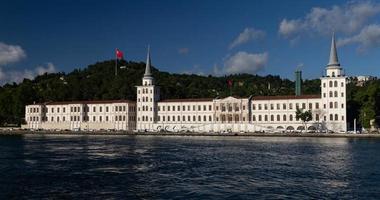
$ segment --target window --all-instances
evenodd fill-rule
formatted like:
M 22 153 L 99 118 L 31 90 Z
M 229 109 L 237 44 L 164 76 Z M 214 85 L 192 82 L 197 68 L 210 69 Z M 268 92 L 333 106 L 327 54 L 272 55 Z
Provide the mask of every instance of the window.
M 252 117 L 252 121 L 256 121 L 256 118 L 254 114 Z
M 316 121 L 319 121 L 319 114 L 316 114 L 315 117 Z
M 175 111 L 175 106 L 172 106 L 172 110 Z
M 184 115 L 182 118 L 182 121 L 186 121 L 186 117 Z
M 315 106 L 316 109 L 319 109 L 319 103 L 316 103 Z
M 344 87 L 344 82 L 341 82 L 341 87 Z
M 99 112 L 102 112 L 102 107 L 100 107 L 99 110 Z
M 270 117 L 271 122 L 272 121 L 274 121 L 274 116 L 272 114 Z
M 323 83 L 323 88 L 327 87 L 326 86 L 326 83 Z
M 300 104 L 296 103 L 296 109 L 299 109 L 299 105 Z
M 186 106 L 183 106 L 182 109 L 184 111 L 186 111 Z
M 274 109 L 274 105 L 272 104 L 270 104 L 270 109 L 273 110 Z
M 335 121 L 338 121 L 338 114 L 335 114 Z
M 280 104 L 277 104 L 276 107 L 277 110 L 280 110 Z
M 179 114 L 177 117 L 177 121 L 181 121 L 180 118 Z
M 342 97 L 344 97 L 344 93 L 342 91 L 341 96 Z
M 262 116 L 260 114 L 258 117 L 259 121 L 262 121 Z
M 94 105 L 93 110 L 93 112 L 96 112 L 96 107 Z M 117 107 L 116 106 L 116 108 L 117 108 Z M 117 109 L 116 110 L 117 112 Z
M 203 105 L 203 111 L 206 111 L 206 105 Z
M 255 110 L 256 108 L 256 104 L 252 104 L 252 110 Z
M 311 110 L 312 108 L 312 103 L 309 103 L 309 108 L 307 108 Z
M 332 87 L 333 85 L 332 81 L 329 81 L 329 87 Z
M 268 110 L 268 105 L 266 104 L 264 104 L 264 110 Z
M 331 90 L 329 93 L 329 97 L 333 97 L 333 92 Z
M 280 121 L 280 115 L 277 115 L 277 121 Z
M 328 108 L 333 108 L 333 102 L 330 102 L 330 107 Z
M 191 121 L 191 117 L 189 115 L 188 117 L 188 121 Z
M 268 116 L 266 114 L 264 117 L 265 122 L 266 121 L 268 121 Z
M 334 97 L 338 97 L 338 92 L 336 91 L 334 91 Z
M 292 103 L 289 104 L 289 109 L 293 109 Z
M 209 121 L 212 121 L 212 116 L 210 114 L 209 119 Z
M 334 102 L 334 108 L 338 108 L 338 102 Z
M 206 116 L 204 116 L 203 119 L 203 121 L 207 121 L 206 118 Z
M 338 86 L 338 82 L 336 81 L 334 81 L 334 87 L 337 87 Z
M 286 121 L 286 115 L 284 113 L 283 117 L 283 121 Z
M 341 107 L 342 108 L 344 108 L 344 104 L 342 102 Z
M 201 121 L 201 116 L 198 116 L 198 121 Z
M 106 106 L 106 112 L 109 112 L 109 108 L 110 107 Z
M 326 93 L 323 93 L 323 97 L 326 97 Z
M 209 105 L 209 111 L 213 110 L 212 109 L 212 105 Z
M 333 121 L 333 114 L 330 114 L 330 121 Z
M 289 115 L 289 121 L 293 121 L 293 115 Z
M 284 102 L 283 106 L 283 110 L 286 110 L 286 104 Z
M 258 110 L 261 110 L 262 108 L 261 104 L 258 104 Z
M 95 122 L 96 121 L 96 117 L 94 115 L 93 117 L 93 121 Z

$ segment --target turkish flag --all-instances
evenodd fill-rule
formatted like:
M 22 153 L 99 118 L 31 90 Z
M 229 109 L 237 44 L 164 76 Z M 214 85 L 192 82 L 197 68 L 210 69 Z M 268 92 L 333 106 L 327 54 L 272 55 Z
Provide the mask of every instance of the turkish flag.
M 116 55 L 117 59 L 123 59 L 123 52 L 118 49 L 116 49 Z
M 234 82 L 230 79 L 228 80 L 227 81 L 227 85 L 230 87 L 232 87 L 233 83 Z

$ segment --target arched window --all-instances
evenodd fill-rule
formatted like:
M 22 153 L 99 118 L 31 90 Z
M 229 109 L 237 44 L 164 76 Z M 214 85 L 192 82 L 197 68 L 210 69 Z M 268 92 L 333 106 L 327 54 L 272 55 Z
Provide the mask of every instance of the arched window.
M 286 121 L 286 115 L 283 115 L 283 121 Z
M 337 87 L 338 86 L 338 82 L 336 81 L 334 81 L 334 87 Z
M 252 121 L 256 121 L 256 118 L 254 114 L 252 117 Z
M 289 115 L 289 121 L 293 121 L 293 115 Z
M 264 117 L 264 121 L 268 121 L 268 116 L 266 114 Z
M 332 87 L 333 84 L 332 81 L 329 81 L 329 87 Z
M 280 121 L 280 115 L 277 115 L 277 121 Z
M 339 120 L 338 119 L 338 114 L 335 114 L 335 121 Z
M 332 77 L 335 77 L 335 72 L 332 72 Z
M 334 108 L 338 108 L 338 102 L 334 102 Z
M 333 97 L 333 92 L 331 90 L 329 93 L 329 97 Z
M 258 117 L 259 122 L 260 121 L 262 121 L 262 116 L 260 114 Z
M 330 108 L 333 108 L 333 102 L 330 102 Z
M 330 114 L 330 121 L 333 121 L 333 114 Z
M 272 114 L 270 117 L 271 121 L 274 121 L 274 116 Z
M 338 97 L 338 92 L 336 91 L 334 91 L 334 97 Z

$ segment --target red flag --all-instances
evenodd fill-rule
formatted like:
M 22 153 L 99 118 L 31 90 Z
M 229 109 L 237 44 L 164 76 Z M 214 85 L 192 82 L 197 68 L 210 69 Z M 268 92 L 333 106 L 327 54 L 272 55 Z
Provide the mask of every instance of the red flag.
M 227 85 L 230 87 L 232 87 L 233 83 L 234 82 L 230 79 L 228 80 L 227 81 Z
M 123 52 L 118 49 L 116 49 L 116 55 L 117 59 L 123 59 Z

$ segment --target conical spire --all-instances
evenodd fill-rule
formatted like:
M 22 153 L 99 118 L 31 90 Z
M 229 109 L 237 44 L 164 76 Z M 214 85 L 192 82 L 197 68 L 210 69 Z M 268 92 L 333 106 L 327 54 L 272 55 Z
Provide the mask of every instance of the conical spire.
M 150 46 L 148 46 L 147 59 L 146 63 L 146 67 L 144 75 L 144 77 L 151 77 L 152 73 L 151 75 L 151 66 L 150 51 Z
M 331 44 L 330 54 L 329 63 L 328 62 L 327 67 L 339 67 L 340 65 L 337 54 L 337 52 L 335 40 L 335 33 L 333 33 Z

